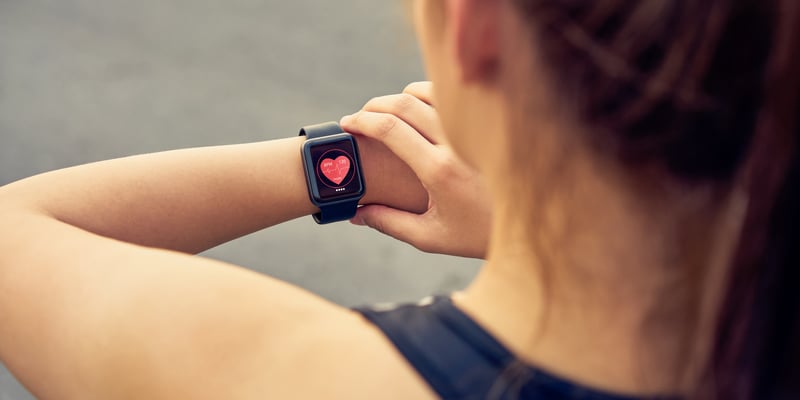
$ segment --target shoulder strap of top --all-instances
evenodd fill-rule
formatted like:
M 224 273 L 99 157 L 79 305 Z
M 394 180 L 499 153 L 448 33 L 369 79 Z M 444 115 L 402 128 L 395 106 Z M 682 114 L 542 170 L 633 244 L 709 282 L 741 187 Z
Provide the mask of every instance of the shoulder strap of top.
M 359 310 L 365 317 L 379 327 L 438 394 L 444 398 L 463 398 L 466 393 L 485 393 L 487 388 L 492 386 L 498 369 L 502 369 L 513 357 L 488 334 L 463 320 L 465 315 L 448 311 L 450 299 L 437 298 L 431 302 L 420 305 L 404 305 L 388 310 L 363 309 Z M 476 341 L 487 345 L 476 347 L 471 344 Z
M 582 387 L 532 367 L 519 360 L 491 335 L 454 305 L 448 297 L 427 298 L 421 304 L 356 309 L 381 330 L 438 395 L 445 399 L 484 399 L 615 400 L 632 400 L 633 398 L 613 395 Z

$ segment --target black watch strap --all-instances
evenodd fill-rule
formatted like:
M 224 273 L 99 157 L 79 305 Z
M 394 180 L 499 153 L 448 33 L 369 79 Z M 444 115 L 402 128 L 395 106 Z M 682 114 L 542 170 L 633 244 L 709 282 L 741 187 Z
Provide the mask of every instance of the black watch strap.
M 315 221 L 319 224 L 326 224 L 341 221 L 348 220 L 355 217 L 358 206 L 359 200 L 353 200 L 351 201 L 320 206 L 320 212 L 319 212 L 312 215 Z
M 334 203 L 320 206 L 320 212 L 313 214 L 314 220 L 319 224 L 326 224 L 350 219 L 354 217 L 358 208 L 359 198 L 353 200 Z M 335 122 L 324 123 L 303 127 L 300 131 L 299 135 L 312 139 L 339 134 L 344 132 L 339 124 Z
M 339 124 L 335 122 L 327 122 L 325 123 L 317 124 L 304 127 L 300 130 L 299 136 L 307 136 L 307 138 L 312 139 L 327 136 L 343 133 L 344 132 Z

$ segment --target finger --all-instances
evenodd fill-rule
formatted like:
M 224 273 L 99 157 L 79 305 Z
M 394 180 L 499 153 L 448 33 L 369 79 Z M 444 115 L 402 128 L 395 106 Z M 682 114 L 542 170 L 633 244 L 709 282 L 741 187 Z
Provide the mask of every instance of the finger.
M 398 117 L 416 130 L 434 144 L 441 143 L 441 127 L 436 110 L 431 107 L 419 99 L 409 94 L 398 94 L 373 98 L 364 105 L 363 110 L 372 112 L 393 114 Z
M 406 212 L 382 205 L 367 205 L 359 208 L 356 215 L 350 222 L 360 226 L 367 226 L 394 238 L 410 244 L 418 248 L 423 244 L 419 242 L 425 232 L 423 226 L 420 222 L 421 215 Z
M 414 82 L 407 85 L 403 92 L 404 93 L 412 95 L 416 97 L 427 104 L 432 106 L 434 105 L 433 98 L 433 86 L 432 82 L 428 81 L 422 81 L 418 82 Z
M 433 83 L 430 81 L 421 81 L 419 82 L 414 82 L 406 86 L 403 93 L 412 95 L 435 109 L 433 87 Z M 436 119 L 437 129 L 431 131 L 426 137 L 434 143 L 444 143 L 445 139 L 444 130 L 441 125 L 441 122 L 437 112 Z
M 442 155 L 440 150 L 405 122 L 391 114 L 360 111 L 355 114 L 341 118 L 340 123 L 343 129 L 348 132 L 361 135 L 375 139 L 381 142 L 410 167 L 423 183 L 429 176 Z

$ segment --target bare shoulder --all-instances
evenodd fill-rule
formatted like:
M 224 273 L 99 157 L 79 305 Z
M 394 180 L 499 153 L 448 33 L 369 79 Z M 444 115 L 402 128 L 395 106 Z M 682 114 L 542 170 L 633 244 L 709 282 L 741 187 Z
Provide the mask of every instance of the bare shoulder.
M 194 258 L 184 260 L 191 264 L 191 270 L 174 266 L 160 269 L 135 290 L 122 293 L 125 300 L 116 299 L 114 312 L 120 316 L 109 321 L 105 340 L 115 345 L 117 350 L 98 354 L 98 359 L 107 361 L 96 366 L 111 373 L 100 381 L 114 384 L 100 391 L 115 398 L 225 398 L 229 399 L 278 398 L 422 399 L 435 397 L 425 383 L 379 330 L 357 313 L 334 304 L 295 286 L 239 268 Z
M 40 398 L 77 399 L 137 399 L 366 398 L 430 398 L 427 387 L 379 331 L 355 313 L 290 284 L 222 262 L 163 250 L 144 248 L 93 235 L 45 217 L 28 217 L 6 242 L 15 247 L 0 266 L 0 306 L 0 357 L 13 373 Z
M 290 338 L 285 338 L 286 348 L 279 356 L 280 362 L 269 367 L 272 376 L 263 381 L 269 386 L 275 376 L 282 385 L 269 387 L 268 391 L 277 398 L 417 399 L 437 398 L 424 381 L 379 330 L 357 313 L 345 310 L 326 318 L 322 318 L 309 324 Z
M 424 381 L 379 330 L 358 314 L 314 297 L 305 304 L 268 310 L 263 317 L 278 324 L 259 328 L 260 334 L 246 331 L 248 322 L 242 323 L 231 320 L 231 326 L 218 332 L 213 328 L 186 339 L 184 353 L 195 352 L 186 356 L 186 364 L 176 357 L 162 358 L 158 369 L 144 373 L 159 372 L 149 376 L 158 384 L 146 395 L 150 398 L 220 398 L 237 399 L 266 398 L 317 399 L 324 398 L 339 399 L 419 399 L 436 398 Z M 256 314 L 249 318 L 256 322 L 260 317 Z M 237 323 L 246 327 L 237 332 Z M 175 367 L 183 367 L 176 375 Z

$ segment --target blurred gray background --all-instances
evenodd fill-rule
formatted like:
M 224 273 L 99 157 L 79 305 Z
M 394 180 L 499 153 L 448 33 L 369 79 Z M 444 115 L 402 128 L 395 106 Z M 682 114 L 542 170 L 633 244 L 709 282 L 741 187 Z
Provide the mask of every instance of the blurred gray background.
M 373 96 L 398 92 L 406 83 L 424 78 L 411 27 L 400 0 L 324 0 L 0 0 L 0 185 L 44 171 L 108 158 L 177 148 L 257 141 L 295 135 L 300 125 L 337 119 L 354 111 Z M 451 291 L 463 287 L 477 271 L 479 261 L 424 254 L 369 230 L 344 223 L 320 227 L 307 217 L 247 237 L 208 252 L 209 256 L 251 268 L 295 283 L 343 305 L 417 299 L 431 293 Z M 0 364 L 0 400 L 31 398 Z

